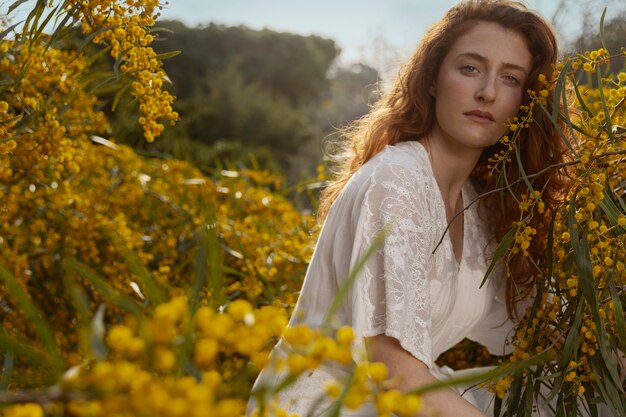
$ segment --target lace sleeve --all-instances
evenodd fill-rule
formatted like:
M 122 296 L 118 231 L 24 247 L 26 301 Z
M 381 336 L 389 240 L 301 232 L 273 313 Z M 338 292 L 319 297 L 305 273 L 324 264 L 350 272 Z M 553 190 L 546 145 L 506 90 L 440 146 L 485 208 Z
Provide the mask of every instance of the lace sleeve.
M 368 258 L 353 287 L 350 296 L 353 326 L 357 337 L 357 344 L 363 343 L 363 338 L 383 334 L 390 336 L 398 340 L 403 348 L 429 367 L 433 366 L 431 332 L 430 293 L 427 273 L 435 238 L 438 234 L 430 205 L 433 197 L 432 182 L 429 178 L 421 176 L 419 168 L 385 164 L 379 167 L 370 179 L 355 227 L 355 249 L 351 263 L 353 268 L 375 242 L 378 235 L 384 230 L 383 240 L 373 254 Z

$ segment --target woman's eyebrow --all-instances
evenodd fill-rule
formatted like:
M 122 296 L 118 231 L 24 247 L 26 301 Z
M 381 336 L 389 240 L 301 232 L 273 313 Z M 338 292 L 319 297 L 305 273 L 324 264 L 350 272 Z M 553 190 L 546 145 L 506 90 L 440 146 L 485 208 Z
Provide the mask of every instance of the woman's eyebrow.
M 458 57 L 469 57 L 475 59 L 480 62 L 484 64 L 488 63 L 488 58 L 475 52 L 466 52 L 458 55 Z M 518 70 L 526 74 L 527 70 L 523 67 L 519 65 L 511 63 L 505 62 L 501 65 L 505 68 L 513 69 Z

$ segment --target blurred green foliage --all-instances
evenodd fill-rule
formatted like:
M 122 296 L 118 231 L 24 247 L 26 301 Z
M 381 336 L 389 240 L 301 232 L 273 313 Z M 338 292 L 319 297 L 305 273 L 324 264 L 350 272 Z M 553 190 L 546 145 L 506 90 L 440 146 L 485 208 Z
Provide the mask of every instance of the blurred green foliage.
M 164 61 L 164 67 L 172 82 L 170 89 L 178 98 L 174 108 L 181 116 L 181 122 L 164 133 L 164 140 L 149 144 L 139 138 L 135 112 L 124 109 L 129 103 L 122 102 L 117 112 L 108 111 L 116 140 L 145 152 L 170 155 L 191 161 L 205 171 L 245 161 L 248 166 L 252 159 L 257 166 L 283 171 L 290 185 L 314 175 L 316 166 L 322 158 L 322 141 L 339 127 L 367 112 L 369 103 L 375 96 L 379 79 L 377 71 L 364 65 L 339 66 L 336 61 L 340 52 L 334 41 L 316 36 L 304 36 L 267 30 L 254 30 L 243 26 L 233 27 L 211 24 L 205 27 L 190 28 L 177 21 L 158 21 L 159 41 L 154 44 L 157 53 L 181 51 L 175 58 Z

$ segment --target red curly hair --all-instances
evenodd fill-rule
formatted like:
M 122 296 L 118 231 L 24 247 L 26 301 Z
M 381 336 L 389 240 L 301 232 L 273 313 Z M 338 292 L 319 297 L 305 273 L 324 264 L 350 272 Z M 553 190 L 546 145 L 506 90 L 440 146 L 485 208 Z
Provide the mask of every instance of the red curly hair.
M 429 28 L 406 65 L 402 67 L 391 89 L 378 100 L 368 114 L 343 130 L 335 171 L 335 178 L 322 193 L 318 215 L 320 220 L 324 219 L 330 207 L 349 179 L 358 169 L 386 146 L 405 141 L 414 141 L 429 135 L 435 123 L 434 99 L 429 92 L 430 86 L 434 85 L 441 63 L 455 41 L 478 22 L 493 22 L 523 35 L 533 59 L 531 71 L 526 81 L 525 90 L 539 91 L 543 87 L 538 78 L 541 73 L 551 80 L 558 55 L 557 44 L 553 29 L 543 18 L 520 2 L 504 0 L 469 0 L 461 3 L 450 9 L 440 21 Z M 541 190 L 546 211 L 541 215 L 533 215 L 529 225 L 538 231 L 526 257 L 517 252 L 510 260 L 508 266 L 511 278 L 506 280 L 506 294 L 509 316 L 516 316 L 515 304 L 530 293 L 538 276 L 537 267 L 545 264 L 545 239 L 551 214 L 561 198 L 564 181 L 557 168 L 545 169 L 563 162 L 565 152 L 563 142 L 556 128 L 539 114 L 534 114 L 535 122 L 520 132 L 519 143 L 523 169 L 527 175 L 533 176 L 531 182 L 535 190 Z M 481 212 L 489 221 L 494 238 L 498 241 L 509 231 L 513 223 L 520 219 L 520 209 L 516 198 L 529 191 L 524 182 L 520 180 L 520 168 L 514 160 L 507 167 L 508 184 L 514 183 L 510 192 L 492 193 L 481 200 Z M 504 144 L 498 143 L 484 150 L 471 177 L 478 193 L 484 193 L 497 188 L 496 180 L 488 175 L 488 159 L 503 148 Z M 523 105 L 529 105 L 531 97 L 526 94 Z

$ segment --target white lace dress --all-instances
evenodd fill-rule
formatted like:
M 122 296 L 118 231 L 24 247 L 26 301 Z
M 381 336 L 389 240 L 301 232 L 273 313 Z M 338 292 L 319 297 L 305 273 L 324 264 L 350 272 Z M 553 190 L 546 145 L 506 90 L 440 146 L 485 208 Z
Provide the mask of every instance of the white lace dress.
M 441 377 L 454 371 L 439 368 L 434 362 L 439 355 L 466 337 L 482 343 L 494 354 L 502 354 L 506 352 L 505 339 L 512 326 L 507 319 L 503 293 L 494 280 L 479 288 L 488 264 L 489 249 L 487 231 L 478 216 L 476 205 L 464 213 L 463 258 L 457 263 L 449 236 L 445 235 L 442 244 L 435 250 L 447 224 L 443 200 L 433 174 L 427 152 L 419 142 L 405 142 L 386 148 L 363 166 L 350 180 L 331 208 L 323 227 L 290 324 L 304 323 L 314 328 L 320 327 L 341 283 L 373 244 L 378 233 L 387 226 L 383 242 L 365 264 L 337 313 L 338 322 L 354 328 L 353 358 L 356 363 L 365 359 L 364 338 L 381 334 L 396 338 L 404 349 L 426 364 L 435 376 Z M 281 394 L 281 407 L 304 416 L 323 391 L 326 380 L 340 377 L 344 371 L 337 367 L 324 367 L 303 376 L 292 386 Z M 367 404 L 357 411 L 342 411 L 342 415 L 376 416 L 373 404 Z M 268 369 L 261 374 L 255 386 L 273 382 L 281 377 Z M 476 397 L 476 392 L 465 392 L 464 397 L 482 409 L 488 408 L 483 402 L 491 396 Z M 477 196 L 473 188 L 468 182 L 461 191 L 466 205 Z M 290 349 L 281 341 L 274 350 L 273 355 L 285 355 Z M 323 415 L 323 406 L 314 415 Z M 249 410 L 256 406 L 252 400 Z

